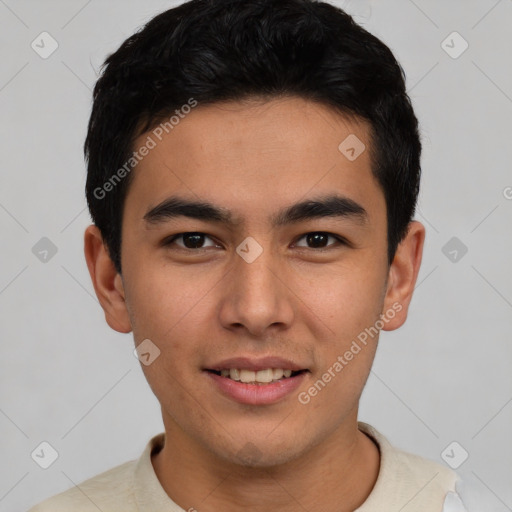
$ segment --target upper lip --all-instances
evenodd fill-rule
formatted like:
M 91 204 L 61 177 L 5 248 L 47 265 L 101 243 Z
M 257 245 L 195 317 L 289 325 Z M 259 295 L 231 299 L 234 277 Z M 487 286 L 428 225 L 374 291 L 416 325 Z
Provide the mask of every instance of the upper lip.
M 307 368 L 289 360 L 280 357 L 269 356 L 261 358 L 238 357 L 226 359 L 215 363 L 204 368 L 207 370 L 212 370 L 219 371 L 227 369 L 243 369 L 257 371 L 272 368 L 296 371 L 306 370 Z

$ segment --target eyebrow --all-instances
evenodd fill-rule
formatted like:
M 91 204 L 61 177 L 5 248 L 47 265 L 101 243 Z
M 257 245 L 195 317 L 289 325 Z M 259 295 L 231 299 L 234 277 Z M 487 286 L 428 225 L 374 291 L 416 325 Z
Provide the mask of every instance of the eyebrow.
M 270 222 L 273 227 L 281 226 L 319 218 L 333 217 L 350 219 L 362 224 L 368 222 L 368 213 L 360 204 L 347 197 L 335 194 L 318 198 L 310 199 L 296 203 L 282 209 L 270 217 Z M 239 224 L 240 220 L 236 218 L 230 210 L 213 204 L 209 202 L 188 200 L 177 196 L 173 196 L 166 199 L 154 207 L 150 208 L 143 217 L 147 225 L 154 226 L 180 216 L 206 221 L 223 223 L 232 226 Z

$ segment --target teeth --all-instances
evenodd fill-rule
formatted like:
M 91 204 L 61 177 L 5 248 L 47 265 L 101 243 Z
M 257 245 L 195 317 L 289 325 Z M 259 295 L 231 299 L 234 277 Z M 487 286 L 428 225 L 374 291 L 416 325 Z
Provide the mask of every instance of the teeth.
M 274 369 L 270 368 L 257 371 L 242 369 L 224 369 L 220 372 L 222 377 L 226 377 L 236 381 L 240 381 L 244 383 L 259 383 L 264 384 L 279 380 L 283 378 L 290 378 L 293 370 Z
M 248 370 L 242 370 L 244 369 L 240 370 L 240 381 L 244 383 L 255 382 L 256 372 Z
M 256 379 L 254 379 L 258 382 L 267 383 L 272 381 L 273 379 L 273 370 L 271 369 L 267 369 L 265 370 L 261 370 L 256 372 Z
M 273 372 L 273 379 L 276 380 L 277 380 L 283 377 L 284 373 L 284 370 L 280 369 L 274 369 Z

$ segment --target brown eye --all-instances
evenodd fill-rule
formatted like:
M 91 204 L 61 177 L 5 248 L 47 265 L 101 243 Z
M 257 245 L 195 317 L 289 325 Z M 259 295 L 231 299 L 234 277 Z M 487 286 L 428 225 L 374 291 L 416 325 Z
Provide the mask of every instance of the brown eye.
M 181 248 L 194 250 L 195 249 L 202 249 L 208 247 L 215 247 L 217 246 L 210 237 L 203 233 L 199 232 L 188 232 L 184 233 L 181 233 L 174 236 L 164 244 L 167 245 L 171 245 L 175 242 Z M 204 246 L 204 244 L 207 239 L 212 241 L 212 244 Z M 176 242 L 177 240 L 182 240 L 181 244 Z
M 332 234 L 324 232 L 312 232 L 306 234 L 302 236 L 299 240 L 305 239 L 307 245 L 295 244 L 299 247 L 306 247 L 315 249 L 319 248 L 321 249 L 329 247 L 338 243 L 343 243 L 342 239 Z M 329 238 L 333 239 L 337 242 L 333 243 L 328 243 Z

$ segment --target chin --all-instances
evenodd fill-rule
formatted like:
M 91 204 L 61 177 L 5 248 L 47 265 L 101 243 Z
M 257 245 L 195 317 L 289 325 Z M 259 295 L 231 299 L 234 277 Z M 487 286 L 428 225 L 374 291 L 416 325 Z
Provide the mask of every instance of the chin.
M 280 440 L 270 440 L 267 438 L 241 440 L 235 444 L 242 447 L 236 451 L 236 446 L 231 446 L 229 450 L 223 449 L 218 449 L 214 450 L 217 455 L 230 463 L 246 468 L 263 469 L 267 469 L 282 465 L 292 461 L 302 455 L 306 449 L 306 446 L 298 446 L 293 437 L 288 436 L 286 441 Z M 305 439 L 301 437 L 301 443 L 304 443 Z

